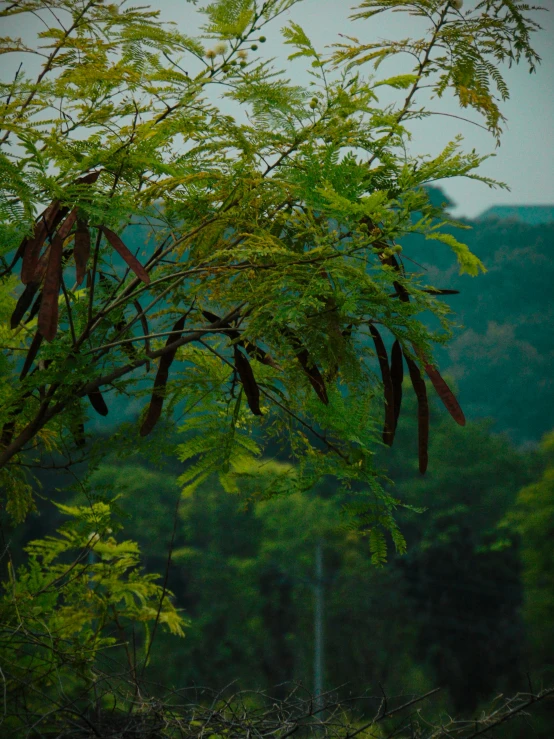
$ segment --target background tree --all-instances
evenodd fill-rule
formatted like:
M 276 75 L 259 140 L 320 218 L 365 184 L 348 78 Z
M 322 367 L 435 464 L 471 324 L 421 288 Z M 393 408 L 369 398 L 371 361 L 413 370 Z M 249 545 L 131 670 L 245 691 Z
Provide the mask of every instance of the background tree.
M 181 503 L 169 586 L 192 623 L 185 640 L 176 645 L 163 635 L 152 658 L 152 673 L 173 683 L 225 685 L 236 679 L 241 686 L 271 688 L 293 679 L 313 687 L 315 546 L 323 541 L 325 593 L 325 659 L 327 682 L 355 695 L 381 683 L 389 693 L 429 689 L 438 684 L 444 688 L 443 706 L 463 715 L 474 712 L 500 692 L 510 694 L 527 685 L 527 671 L 537 687 L 545 664 L 539 659 L 530 667 L 525 642 L 539 638 L 549 621 L 540 617 L 526 623 L 521 614 L 523 602 L 536 603 L 524 575 L 526 546 L 532 546 L 532 538 L 522 539 L 502 522 L 514 509 L 520 488 L 540 477 L 542 461 L 535 454 L 518 451 L 505 436 L 492 435 L 485 424 L 471 424 L 459 431 L 445 419 L 437 424 L 430 451 L 432 464 L 428 476 L 421 478 L 410 448 L 416 445 L 417 407 L 410 399 L 398 430 L 398 444 L 379 459 L 396 482 L 394 494 L 405 501 L 426 507 L 423 513 L 400 513 L 400 524 L 408 540 L 408 554 L 393 558 L 386 569 L 374 568 L 367 543 L 345 527 L 337 527 L 343 502 L 331 480 L 323 481 L 315 490 L 285 494 L 258 501 L 251 483 L 230 496 L 213 477 Z M 102 465 L 91 481 L 98 493 L 109 485 L 120 493 L 119 503 L 129 514 L 125 530 L 147 551 L 160 555 L 149 562 L 154 571 L 164 570 L 164 551 L 170 539 L 168 517 L 179 492 L 178 471 L 154 472 L 131 458 L 125 466 Z M 266 476 L 279 478 L 294 470 L 284 463 L 266 460 Z

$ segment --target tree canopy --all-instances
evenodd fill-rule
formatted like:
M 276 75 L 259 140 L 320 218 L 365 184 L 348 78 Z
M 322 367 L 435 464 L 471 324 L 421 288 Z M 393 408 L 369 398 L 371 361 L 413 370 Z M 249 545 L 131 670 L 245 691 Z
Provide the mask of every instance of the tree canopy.
M 464 151 L 459 136 L 437 155 L 413 156 L 409 151 L 410 123 L 431 115 L 415 101 L 424 85 L 440 98 L 448 88 L 499 139 L 503 117 L 497 100 L 509 97 L 499 64 L 524 61 L 532 71 L 539 60 L 529 37 L 538 26 L 524 6 L 502 0 L 487 0 L 464 12 L 443 0 L 365 0 L 352 16 L 362 23 L 385 11 L 403 9 L 423 19 L 428 28 L 423 38 L 363 43 L 351 36 L 322 54 L 294 21 L 281 29 L 292 59 L 305 58 L 314 82 L 308 90 L 292 83 L 260 51 L 264 31 L 298 0 L 218 0 L 198 10 L 206 16 L 201 38 L 191 38 L 159 19 L 157 11 L 92 0 L 55 0 L 44 7 L 32 0 L 16 3 L 3 3 L 0 14 L 8 29 L 12 17 L 37 13 L 45 23 L 35 45 L 7 35 L 1 51 L 40 57 L 40 73 L 33 79 L 22 65 L 12 80 L 3 81 L 0 120 L 2 311 L 10 314 L 10 329 L 4 328 L 0 467 L 9 511 L 20 521 L 33 504 L 27 475 L 53 448 L 73 458 L 86 443 L 85 423 L 90 413 L 108 414 L 113 393 L 145 398 L 137 431 L 127 431 L 127 446 L 138 447 L 151 432 L 163 436 L 177 408 L 186 440 L 178 447 L 181 460 L 193 460 L 181 477 L 188 493 L 215 471 L 229 490 L 252 474 L 265 443 L 279 439 L 296 461 L 294 484 L 302 490 L 329 473 L 354 492 L 350 507 L 352 525 L 369 533 L 376 561 L 383 561 L 387 530 L 400 550 L 405 546 L 392 516 L 397 503 L 383 488 L 373 461 L 376 444 L 392 444 L 400 408 L 404 363 L 419 403 L 419 468 L 426 471 L 429 425 L 425 372 L 455 421 L 464 424 L 463 412 L 433 363 L 432 346 L 449 338 L 448 308 L 440 303 L 441 285 L 431 285 L 402 258 L 402 237 L 417 232 L 452 249 L 462 271 L 476 276 L 484 267 L 462 242 L 443 229 L 454 222 L 428 198 L 423 186 L 449 177 L 466 176 L 497 186 L 476 171 L 486 156 Z M 407 74 L 379 80 L 373 72 L 386 57 L 408 54 Z M 379 102 L 382 87 L 398 91 L 399 102 L 384 105 Z M 225 112 L 229 100 L 241 105 L 242 116 Z M 144 242 L 130 249 L 132 234 L 140 229 Z M 423 318 L 431 313 L 440 321 L 433 329 Z

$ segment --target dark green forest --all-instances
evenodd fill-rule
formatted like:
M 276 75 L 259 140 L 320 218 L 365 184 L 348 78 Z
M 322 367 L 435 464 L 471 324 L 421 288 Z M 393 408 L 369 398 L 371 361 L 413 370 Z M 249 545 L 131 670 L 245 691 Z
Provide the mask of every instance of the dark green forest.
M 315 490 L 287 494 L 261 502 L 247 485 L 231 495 L 212 478 L 180 504 L 173 530 L 183 468 L 174 455 L 129 452 L 126 459 L 104 459 L 92 475 L 92 490 L 121 505 L 125 536 L 139 542 L 147 572 L 165 573 L 169 547 L 173 555 L 167 583 L 188 622 L 185 639 L 159 632 L 150 667 L 152 679 L 163 684 L 257 687 L 283 696 L 292 680 L 313 689 L 315 553 L 322 546 L 323 562 L 325 688 L 365 696 L 370 711 L 382 685 L 392 695 L 442 688 L 433 709 L 471 717 L 497 696 L 549 685 L 554 681 L 554 562 L 551 545 L 554 522 L 554 437 L 550 433 L 554 403 L 551 288 L 554 272 L 548 252 L 554 242 L 554 224 L 530 226 L 516 222 L 468 222 L 467 240 L 489 270 L 479 281 L 457 276 L 438 252 L 427 254 L 417 241 L 405 239 L 403 255 L 430 271 L 441 268 L 440 286 L 461 291 L 448 298 L 461 321 L 450 346 L 439 353 L 441 371 L 453 378 L 470 421 L 465 429 L 452 425 L 437 400 L 431 406 L 430 468 L 424 478 L 417 470 L 417 408 L 411 389 L 405 384 L 405 408 L 394 447 L 378 450 L 376 464 L 390 478 L 392 495 L 421 510 L 397 514 L 408 543 L 407 555 L 394 556 L 384 569 L 372 566 L 367 542 L 338 524 L 343 501 L 333 482 L 320 483 Z M 502 737 L 551 736 L 554 714 L 549 706 L 535 711 L 530 724 L 506 727 Z M 25 539 L 41 538 L 64 519 L 45 499 L 27 525 Z M 41 473 L 41 498 L 60 497 L 69 504 L 78 490 L 65 473 Z M 283 477 L 293 469 L 286 453 L 276 447 L 267 460 L 267 479 Z M 118 441 L 123 447 L 130 414 L 123 397 L 111 400 L 109 419 L 115 430 L 126 413 Z M 179 434 L 165 439 L 163 426 L 152 443 L 171 453 L 182 442 Z M 445 200 L 441 190 L 431 196 Z

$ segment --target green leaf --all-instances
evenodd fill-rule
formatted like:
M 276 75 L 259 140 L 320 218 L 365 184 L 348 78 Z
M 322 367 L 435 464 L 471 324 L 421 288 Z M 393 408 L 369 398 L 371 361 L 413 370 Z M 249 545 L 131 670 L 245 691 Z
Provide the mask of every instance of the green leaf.
M 434 232 L 426 234 L 425 238 L 439 241 L 449 246 L 454 252 L 460 265 L 460 273 L 466 273 L 472 276 L 476 276 L 481 272 L 486 272 L 486 268 L 478 257 L 473 254 L 466 245 L 458 241 L 455 237 L 450 234 Z

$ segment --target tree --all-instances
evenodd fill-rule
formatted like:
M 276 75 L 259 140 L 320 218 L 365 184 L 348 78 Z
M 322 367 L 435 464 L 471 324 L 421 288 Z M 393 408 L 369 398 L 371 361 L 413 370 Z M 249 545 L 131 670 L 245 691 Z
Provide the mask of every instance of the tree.
M 552 432 L 544 436 L 541 446 L 541 454 L 544 464 L 544 469 L 540 478 L 520 490 L 514 507 L 506 516 L 505 524 L 508 530 L 515 529 L 521 538 L 523 579 L 525 587 L 524 617 L 530 627 L 531 636 L 528 640 L 532 667 L 537 670 L 547 664 L 550 671 L 554 660 L 554 642 L 549 629 L 545 628 L 551 621 L 554 610 L 554 601 L 552 595 L 553 563 L 550 543 L 554 524 L 554 509 L 552 496 L 554 475 L 553 468 L 554 436 Z
M 429 26 L 424 38 L 363 44 L 351 38 L 324 57 L 294 21 L 282 30 L 286 43 L 312 67 L 313 91 L 292 84 L 256 54 L 265 28 L 298 0 L 218 0 L 205 7 L 204 37 L 195 40 L 158 20 L 156 11 L 91 0 L 53 0 L 43 10 L 32 0 L 1 5 L 4 22 L 23 13 L 38 14 L 46 24 L 36 47 L 6 36 L 2 52 L 39 55 L 42 69 L 34 81 L 22 70 L 2 86 L 1 139 L 1 250 L 4 281 L 21 266 L 21 284 L 11 316 L 12 331 L 4 349 L 11 372 L 2 386 L 0 467 L 9 511 L 20 521 L 33 504 L 25 474 L 29 464 L 44 464 L 49 446 L 71 455 L 85 444 L 84 427 L 90 408 L 106 416 L 113 393 L 140 394 L 141 371 L 154 380 L 152 393 L 139 425 L 141 438 L 153 432 L 165 406 L 166 423 L 180 403 L 187 438 L 180 450 L 181 459 L 195 459 L 182 480 L 188 492 L 217 470 L 226 486 L 234 485 L 244 461 L 259 456 L 264 440 L 282 439 L 298 464 L 298 487 L 307 487 L 326 473 L 367 490 L 365 502 L 351 510 L 359 528 L 369 530 L 376 562 L 384 560 L 387 530 L 400 550 L 405 546 L 392 517 L 396 503 L 380 486 L 371 458 L 381 435 L 371 401 L 385 392 L 384 443 L 391 445 L 400 406 L 399 380 L 403 353 L 420 405 L 419 442 L 420 470 L 427 468 L 428 413 L 423 368 L 457 423 L 464 424 L 463 412 L 432 363 L 432 344 L 448 339 L 448 321 L 439 290 L 405 268 L 396 240 L 413 231 L 443 242 L 455 252 L 461 270 L 476 276 L 484 265 L 460 242 L 440 229 L 453 221 L 430 202 L 422 186 L 450 176 L 470 176 L 494 187 L 495 183 L 475 173 L 484 156 L 462 152 L 459 136 L 437 156 L 413 157 L 406 151 L 411 121 L 430 115 L 414 101 L 423 84 L 439 97 L 450 88 L 462 106 L 480 114 L 498 141 L 503 117 L 496 101 L 509 95 L 497 64 L 526 61 L 532 72 L 538 59 L 529 39 L 538 26 L 524 7 L 502 0 L 488 0 L 462 14 L 452 2 L 417 0 L 405 7 Z M 376 67 L 388 56 L 407 53 L 416 59 L 408 74 L 382 80 L 362 76 L 364 64 Z M 353 17 L 362 21 L 403 5 L 394 0 L 364 0 Z M 150 240 L 133 252 L 127 246 L 137 223 L 149 227 Z M 382 85 L 399 91 L 401 103 L 382 107 L 378 98 Z M 244 121 L 225 114 L 221 106 L 228 97 L 248 112 Z M 381 336 L 384 327 L 395 339 L 390 368 Z M 430 331 L 420 317 L 427 310 L 439 318 L 442 330 Z M 129 445 L 140 446 L 136 431 Z M 376 377 L 375 354 L 383 379 Z

